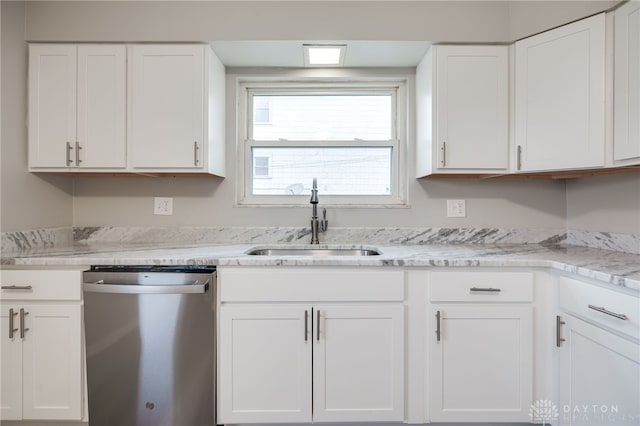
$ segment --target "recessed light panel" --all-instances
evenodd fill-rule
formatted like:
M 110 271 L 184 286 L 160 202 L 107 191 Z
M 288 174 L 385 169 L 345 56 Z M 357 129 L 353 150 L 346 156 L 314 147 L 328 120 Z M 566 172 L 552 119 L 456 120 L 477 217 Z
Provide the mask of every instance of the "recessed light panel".
M 338 67 L 343 65 L 346 48 L 346 45 L 303 45 L 305 66 L 310 67 Z

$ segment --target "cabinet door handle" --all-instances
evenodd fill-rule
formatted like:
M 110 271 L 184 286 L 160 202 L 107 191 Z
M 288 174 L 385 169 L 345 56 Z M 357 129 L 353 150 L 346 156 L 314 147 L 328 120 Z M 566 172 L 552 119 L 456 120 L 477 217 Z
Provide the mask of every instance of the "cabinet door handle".
M 566 322 L 562 320 L 560 316 L 556 316 L 556 345 L 557 347 L 561 347 L 561 343 L 565 341 L 567 340 L 563 338 L 561 336 L 561 327 L 566 324 Z
M 10 309 L 9 312 L 9 339 L 13 339 L 14 335 L 14 333 L 19 330 L 18 329 L 14 327 L 14 316 L 16 316 L 19 314 L 12 309 Z
M 446 141 L 444 141 L 443 140 L 441 149 L 442 153 L 442 159 L 441 164 L 442 162 L 442 167 L 446 167 Z
M 25 290 L 27 291 L 32 290 L 32 286 L 31 285 L 21 286 L 14 285 L 10 285 L 8 286 L 1 286 L 0 288 L 3 290 Z
M 436 313 L 436 329 L 435 333 L 436 333 L 437 342 L 439 342 L 441 339 L 441 314 L 439 310 Z
M 71 151 L 73 148 L 69 142 L 66 142 L 66 166 L 70 166 L 72 163 L 73 162 L 71 158 Z
M 319 309 L 317 312 L 317 318 L 316 331 L 316 335 L 317 341 L 320 341 L 320 318 L 321 314 Z
M 623 320 L 628 320 L 628 317 L 624 314 L 620 314 L 613 312 L 609 311 L 603 307 L 599 307 L 592 305 L 588 305 L 588 308 L 592 309 L 597 311 L 614 317 Z
M 523 146 L 519 145 L 517 147 L 517 170 L 521 170 L 522 166 L 522 147 Z
M 502 290 L 501 289 L 497 288 L 487 288 L 475 287 L 470 287 L 470 292 L 490 293 L 498 293 Z
M 76 141 L 75 144 L 76 151 L 75 155 L 76 159 L 76 166 L 79 166 L 82 161 L 80 158 L 80 151 L 82 148 L 79 143 L 79 142 Z
M 199 146 L 197 141 L 194 141 L 194 165 L 197 166 L 198 166 L 199 162 Z
M 22 307 L 20 310 L 20 339 L 24 339 L 26 331 L 30 331 L 28 330 L 30 329 L 25 327 L 26 322 L 25 318 L 29 313 L 30 312 L 26 312 Z
M 308 312 L 309 311 L 305 310 L 304 315 L 304 341 L 307 342 L 308 340 Z

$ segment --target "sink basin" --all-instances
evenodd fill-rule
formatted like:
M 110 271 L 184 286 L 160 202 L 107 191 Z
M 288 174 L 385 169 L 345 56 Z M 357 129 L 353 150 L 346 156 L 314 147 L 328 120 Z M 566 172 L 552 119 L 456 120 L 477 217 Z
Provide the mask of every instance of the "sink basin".
M 246 253 L 249 255 L 264 256 L 373 256 L 380 255 L 380 252 L 374 249 L 339 249 L 309 248 L 267 248 L 263 249 L 254 249 Z

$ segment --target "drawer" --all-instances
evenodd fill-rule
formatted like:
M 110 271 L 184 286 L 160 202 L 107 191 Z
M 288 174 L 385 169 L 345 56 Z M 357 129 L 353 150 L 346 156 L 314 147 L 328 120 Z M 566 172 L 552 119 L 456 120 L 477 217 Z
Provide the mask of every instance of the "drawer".
M 560 309 L 576 316 L 602 325 L 640 340 L 640 298 L 566 277 L 559 277 L 559 301 Z M 619 318 L 613 315 L 624 315 L 627 319 Z
M 531 302 L 533 298 L 533 273 L 527 272 L 436 272 L 430 273 L 430 302 L 470 302 L 474 303 L 525 302 Z
M 374 270 L 333 269 L 321 269 L 317 268 L 282 268 L 218 268 L 218 283 L 220 287 L 220 302 L 260 302 L 264 301 L 295 302 L 369 301 L 379 302 L 404 301 L 404 271 L 396 270 L 382 270 L 378 268 Z
M 0 270 L 0 271 L 0 300 L 81 300 L 82 278 L 82 270 Z M 8 288 L 13 286 L 18 287 L 14 289 Z

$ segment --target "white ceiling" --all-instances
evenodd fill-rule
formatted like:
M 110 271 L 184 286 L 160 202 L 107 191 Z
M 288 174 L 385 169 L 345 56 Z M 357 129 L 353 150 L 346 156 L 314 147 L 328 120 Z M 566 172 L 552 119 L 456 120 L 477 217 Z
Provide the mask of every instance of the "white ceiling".
M 415 67 L 424 56 L 430 46 L 430 42 L 404 41 L 293 41 L 286 41 L 224 41 L 211 43 L 213 49 L 224 64 L 229 67 L 285 67 L 300 68 L 304 67 L 302 44 L 347 44 L 344 67 Z

